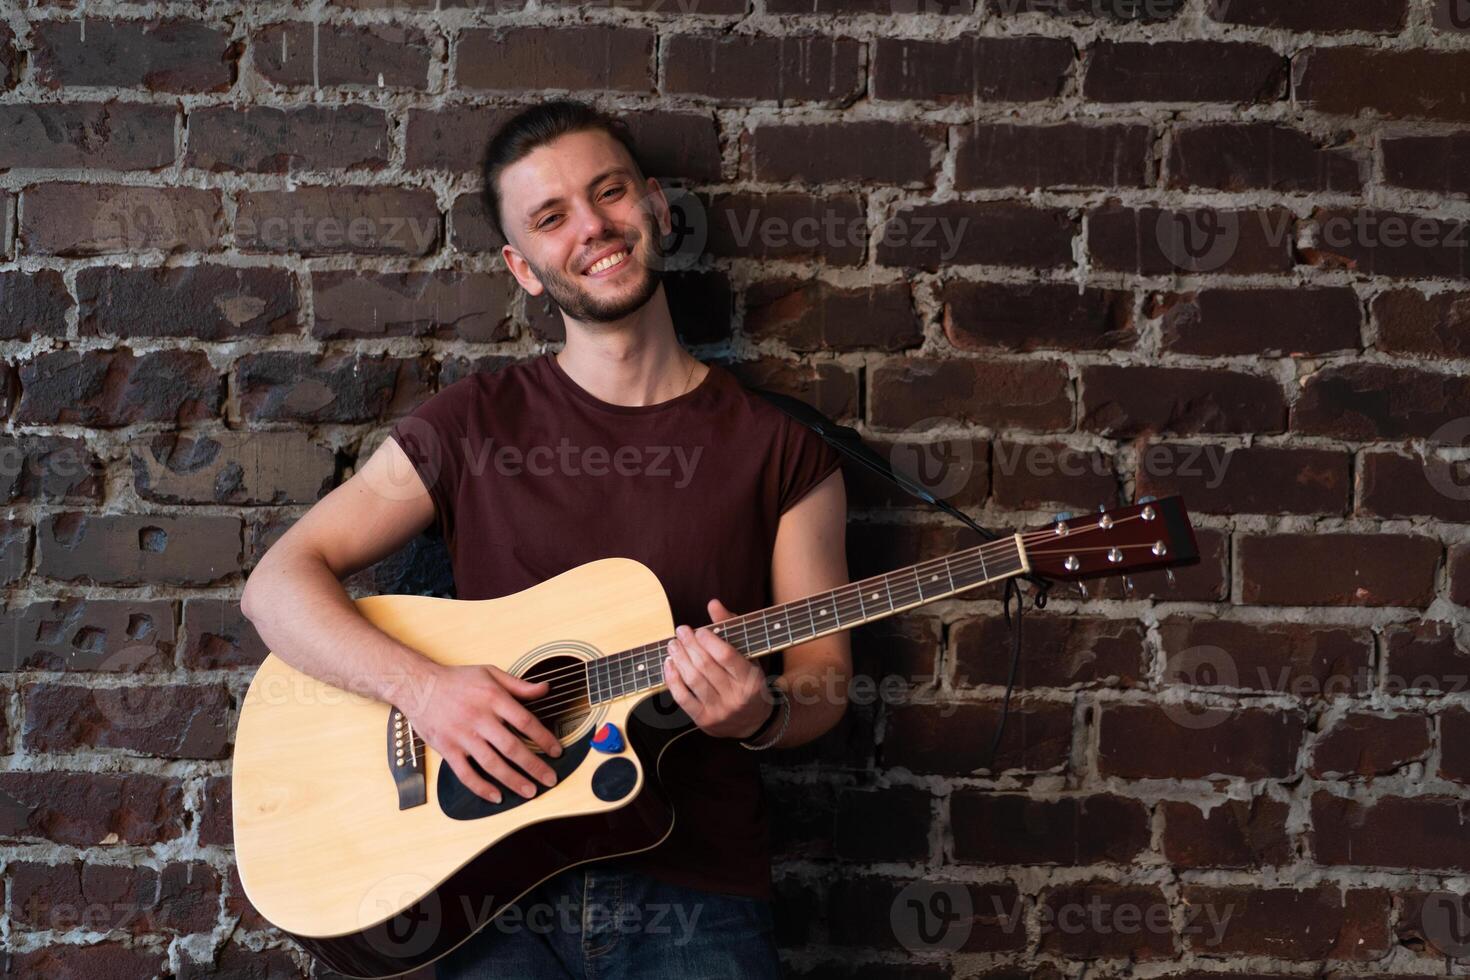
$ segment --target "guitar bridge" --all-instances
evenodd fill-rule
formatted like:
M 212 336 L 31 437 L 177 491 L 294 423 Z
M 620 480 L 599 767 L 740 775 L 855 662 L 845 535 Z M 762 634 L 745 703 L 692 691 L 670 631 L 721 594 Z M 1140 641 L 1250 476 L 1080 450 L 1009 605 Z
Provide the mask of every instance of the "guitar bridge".
M 401 711 L 394 707 L 389 712 L 387 727 L 387 761 L 398 793 L 400 810 L 426 804 L 427 798 L 423 744 L 413 730 L 412 723 L 404 717 Z

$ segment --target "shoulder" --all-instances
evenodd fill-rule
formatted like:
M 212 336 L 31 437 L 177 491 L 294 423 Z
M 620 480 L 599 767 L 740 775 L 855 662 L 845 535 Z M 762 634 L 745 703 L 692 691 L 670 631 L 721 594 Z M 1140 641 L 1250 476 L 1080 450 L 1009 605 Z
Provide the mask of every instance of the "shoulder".
M 513 408 L 515 403 L 523 401 L 541 382 L 536 376 L 538 372 L 537 357 L 516 360 L 504 358 L 498 363 L 492 362 L 451 382 L 420 404 L 413 414 L 464 420 L 474 413 L 478 407 L 491 404 Z

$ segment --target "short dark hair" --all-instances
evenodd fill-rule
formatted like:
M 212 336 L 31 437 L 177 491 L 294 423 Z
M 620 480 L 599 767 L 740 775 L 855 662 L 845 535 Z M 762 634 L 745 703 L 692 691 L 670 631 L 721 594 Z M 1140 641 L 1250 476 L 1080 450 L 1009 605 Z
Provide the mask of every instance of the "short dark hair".
M 535 149 L 569 133 L 601 129 L 624 145 L 643 179 L 644 173 L 629 127 L 625 122 L 583 102 L 570 99 L 558 99 L 535 105 L 520 112 L 500 126 L 488 143 L 482 169 L 484 199 L 492 227 L 502 240 L 508 242 L 501 219 L 500 207 L 501 201 L 496 181 L 503 171 L 528 155 Z

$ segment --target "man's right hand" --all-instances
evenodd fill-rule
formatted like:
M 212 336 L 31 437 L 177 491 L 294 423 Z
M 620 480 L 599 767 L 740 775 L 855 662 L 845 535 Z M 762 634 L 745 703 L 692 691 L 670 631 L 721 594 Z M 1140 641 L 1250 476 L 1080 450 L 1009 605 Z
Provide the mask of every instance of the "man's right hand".
M 492 803 L 501 802 L 501 793 L 468 764 L 472 757 L 484 771 L 521 796 L 529 798 L 537 792 L 527 773 L 548 787 L 556 783 L 556 775 L 545 761 L 522 742 L 523 735 L 552 757 L 559 757 L 563 749 L 558 739 L 520 702 L 548 695 L 548 682 L 530 683 L 493 666 L 469 665 L 433 665 L 428 685 L 413 707 L 398 705 L 425 743 L 440 755 L 467 788 Z

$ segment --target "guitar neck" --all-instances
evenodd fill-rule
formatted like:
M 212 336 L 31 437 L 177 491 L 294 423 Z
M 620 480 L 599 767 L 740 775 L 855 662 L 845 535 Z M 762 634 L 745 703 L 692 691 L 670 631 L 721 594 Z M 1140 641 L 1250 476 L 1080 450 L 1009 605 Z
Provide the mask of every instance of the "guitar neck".
M 1020 533 L 802 598 L 724 620 L 710 628 L 748 658 L 756 658 L 827 635 L 849 629 L 969 590 L 1031 571 Z M 668 638 L 603 657 L 587 665 L 592 703 L 599 703 L 663 687 L 663 663 L 667 656 Z

